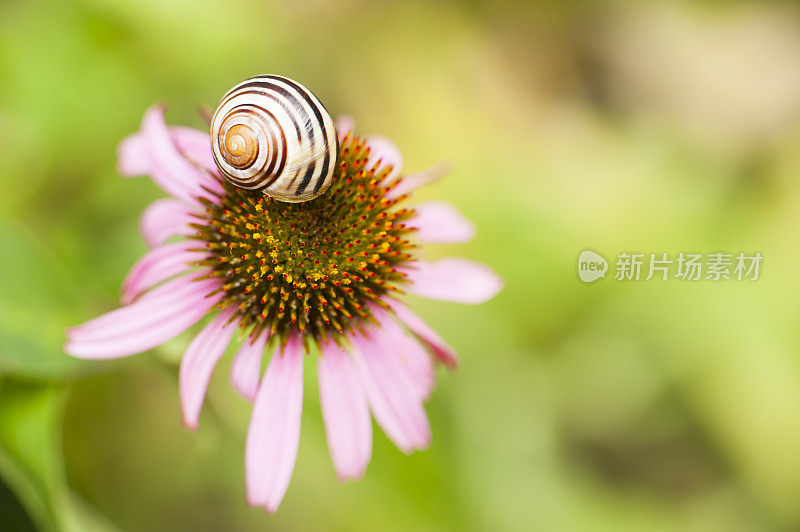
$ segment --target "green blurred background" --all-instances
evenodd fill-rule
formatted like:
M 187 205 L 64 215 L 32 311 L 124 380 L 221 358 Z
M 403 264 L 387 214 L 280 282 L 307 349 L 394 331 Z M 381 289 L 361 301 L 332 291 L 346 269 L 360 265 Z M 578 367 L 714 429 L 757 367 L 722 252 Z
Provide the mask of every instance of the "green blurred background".
M 800 6 L 783 2 L 441 2 L 205 1 L 2 0 L 0 12 L 0 530 L 146 530 L 797 530 L 800 526 L 800 257 L 796 238 L 800 209 Z M 461 353 L 462 365 L 455 374 L 442 370 L 428 407 L 435 439 L 428 451 L 405 457 L 377 429 L 372 461 L 362 482 L 339 484 L 330 465 L 319 411 L 313 359 L 306 360 L 306 390 L 299 458 L 287 496 L 274 517 L 245 505 L 242 460 L 249 406 L 227 384 L 228 358 L 217 368 L 197 433 L 180 426 L 176 366 L 189 334 L 147 354 L 111 362 L 78 362 L 62 354 L 63 330 L 116 306 L 121 279 L 145 249 L 137 230 L 139 212 L 162 193 L 148 179 L 122 180 L 115 172 L 115 145 L 138 126 L 143 111 L 157 100 L 169 102 L 168 122 L 204 127 L 196 108 L 210 106 L 235 82 L 258 73 L 287 74 L 312 88 L 332 113 L 354 115 L 360 133 L 381 133 L 397 141 L 410 173 L 446 157 L 455 167 L 448 178 L 421 191 L 419 197 L 449 199 L 478 225 L 478 237 L 470 244 L 432 248 L 431 256 L 463 255 L 488 263 L 505 278 L 505 290 L 493 301 L 477 308 L 415 299 L 416 308 Z M 585 247 L 614 258 L 619 252 L 761 252 L 765 259 L 757 282 L 578 282 L 575 262 Z

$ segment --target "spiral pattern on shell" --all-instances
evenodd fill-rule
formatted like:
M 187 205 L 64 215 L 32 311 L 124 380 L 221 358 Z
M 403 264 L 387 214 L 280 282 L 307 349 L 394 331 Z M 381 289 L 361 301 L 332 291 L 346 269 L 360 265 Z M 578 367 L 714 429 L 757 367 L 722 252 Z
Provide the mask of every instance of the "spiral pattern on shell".
M 223 176 L 236 187 L 252 190 L 261 190 L 268 195 L 285 202 L 301 202 L 313 199 L 325 191 L 333 178 L 338 150 L 338 140 L 333 120 L 318 99 L 301 84 L 282 76 L 264 75 L 243 81 L 226 93 L 212 116 L 211 125 L 211 140 L 214 159 Z

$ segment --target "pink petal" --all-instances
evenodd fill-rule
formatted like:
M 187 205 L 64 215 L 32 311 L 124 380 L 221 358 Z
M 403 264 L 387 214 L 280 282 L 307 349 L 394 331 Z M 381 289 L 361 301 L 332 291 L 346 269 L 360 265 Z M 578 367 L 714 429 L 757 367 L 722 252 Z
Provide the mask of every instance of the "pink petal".
M 452 368 L 456 368 L 459 362 L 458 357 L 454 349 L 442 339 L 434 329 L 428 325 L 425 321 L 403 304 L 393 300 L 386 300 L 397 316 L 408 329 L 425 341 L 432 350 L 439 361 Z
M 117 150 L 117 167 L 118 173 L 125 177 L 132 177 L 144 175 L 148 173 L 150 167 L 148 154 L 144 145 L 141 134 L 137 132 L 128 136 L 119 143 Z
M 446 162 L 441 162 L 417 173 L 403 176 L 399 184 L 386 195 L 390 199 L 412 192 L 417 189 L 427 185 L 441 178 L 451 170 L 451 165 Z
M 392 180 L 399 174 L 402 168 L 403 161 L 402 154 L 395 144 L 385 137 L 379 136 L 371 136 L 367 138 L 367 145 L 370 149 L 370 154 L 366 166 L 367 168 L 371 168 L 377 164 L 379 169 L 388 166 L 393 167 L 386 180 Z
M 503 284 L 501 279 L 492 269 L 485 265 L 468 259 L 454 257 L 431 262 L 417 261 L 413 267 L 402 269 L 412 283 L 408 291 L 427 298 L 470 304 L 479 304 L 487 301 L 494 297 L 500 290 Z
M 429 243 L 458 243 L 467 242 L 475 236 L 475 226 L 454 207 L 448 203 L 441 201 L 429 201 L 415 205 L 416 215 L 408 221 L 408 225 L 418 228 L 417 236 L 421 241 Z
M 140 220 L 140 230 L 147 245 L 153 247 L 162 244 L 174 236 L 188 236 L 196 232 L 187 224 L 198 221 L 191 214 L 191 210 L 184 202 L 168 198 L 163 198 L 153 202 L 144 211 Z
M 355 127 L 355 123 L 354 119 L 350 116 L 346 115 L 342 115 L 337 119 L 335 124 L 337 129 L 339 142 L 342 143 L 347 134 L 353 132 Z
M 139 301 L 148 301 L 153 308 L 157 308 L 159 318 L 163 314 L 170 313 L 167 308 L 170 303 L 188 295 L 194 294 L 198 297 L 204 296 L 201 292 L 207 288 L 219 287 L 219 281 L 208 279 L 194 282 L 191 278 L 185 277 L 164 284 L 152 290 Z M 117 318 L 117 314 L 122 314 L 125 309 L 135 309 L 138 305 L 129 305 L 105 314 L 69 330 L 69 334 L 75 338 L 94 338 L 111 336 L 128 329 L 130 325 Z M 209 272 L 204 270 L 198 273 Z
M 302 345 L 299 338 L 293 334 L 282 355 L 277 349 L 273 355 L 267 368 L 256 398 L 247 435 L 245 454 L 245 470 L 248 504 L 255 506 L 264 506 L 270 514 L 276 511 L 286 492 L 296 460 L 299 442 L 303 388 L 303 368 Z
M 243 396 L 250 401 L 254 401 L 257 393 L 261 375 L 261 365 L 264 349 L 269 336 L 267 333 L 261 333 L 254 341 L 249 338 L 243 342 L 236 354 L 231 366 L 230 379 L 235 389 Z
M 219 175 L 218 169 L 214 161 L 208 132 L 184 126 L 171 126 L 167 128 L 170 139 L 178 151 L 189 160 L 212 174 Z M 123 139 L 118 148 L 118 172 L 125 177 L 132 177 L 144 175 L 150 171 L 151 165 L 144 136 L 141 132 L 136 132 Z M 218 180 L 212 179 L 206 179 L 203 184 L 220 191 L 222 190 Z
M 161 344 L 183 332 L 203 317 L 221 298 L 221 294 L 207 295 L 219 288 L 219 281 L 215 279 L 192 281 L 189 276 L 177 278 L 158 287 L 128 306 L 119 308 L 71 329 L 67 333 L 68 341 L 65 346 L 65 352 L 79 358 L 109 359 L 126 356 L 148 350 Z
M 372 329 L 369 337 L 353 333 L 351 340 L 356 350 L 353 361 L 362 383 L 375 419 L 387 435 L 402 452 L 409 453 L 416 449 L 422 449 L 428 446 L 431 438 L 429 422 L 417 392 L 409 387 L 405 379 L 401 378 L 402 371 L 380 331 Z
M 238 325 L 238 320 L 229 322 L 235 311 L 235 307 L 229 307 L 220 313 L 195 336 L 186 351 L 181 361 L 179 376 L 179 390 L 184 423 L 193 430 L 197 428 L 201 409 L 212 373 L 218 361 L 224 353 Z
M 204 190 L 202 186 L 215 187 L 214 178 L 206 171 L 199 168 L 194 164 L 180 151 L 173 139 L 164 121 L 165 106 L 161 105 L 155 105 L 146 112 L 143 119 L 141 129 L 142 140 L 149 162 L 149 173 L 154 182 L 171 195 L 192 204 L 199 195 L 213 199 L 213 196 Z
M 183 241 L 164 245 L 150 250 L 132 267 L 122 285 L 122 304 L 129 304 L 144 291 L 176 275 L 188 272 L 191 268 L 189 263 L 203 259 L 204 253 L 196 251 L 189 251 L 193 247 L 197 247 L 196 243 Z
M 376 307 L 373 307 L 373 314 L 380 323 L 380 329 L 387 339 L 386 345 L 391 348 L 398 362 L 397 366 L 402 372 L 402 376 L 407 382 L 409 387 L 417 393 L 420 399 L 425 400 L 429 397 L 432 390 L 435 385 L 435 369 L 431 357 L 425 349 L 413 338 L 391 317 L 387 313 Z
M 191 161 L 213 174 L 219 175 L 219 171 L 213 158 L 210 135 L 208 131 L 204 131 L 189 127 L 181 126 L 174 126 L 169 128 L 170 136 L 180 152 Z M 203 184 L 218 192 L 222 192 L 223 188 L 217 179 L 210 179 L 208 178 L 204 180 Z
M 331 341 L 322 345 L 322 355 L 318 359 L 319 392 L 328 447 L 339 480 L 356 479 L 362 476 L 371 457 L 372 443 L 372 426 L 366 398 L 360 382 L 348 354 Z

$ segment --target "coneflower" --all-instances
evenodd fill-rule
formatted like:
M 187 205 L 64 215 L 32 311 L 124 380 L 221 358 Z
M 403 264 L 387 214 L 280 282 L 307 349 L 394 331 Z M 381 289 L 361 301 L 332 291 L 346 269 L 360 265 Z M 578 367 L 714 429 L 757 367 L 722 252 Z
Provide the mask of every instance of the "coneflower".
M 173 198 L 154 201 L 141 216 L 141 231 L 150 249 L 132 268 L 122 285 L 122 307 L 69 330 L 65 352 L 79 358 L 110 359 L 142 352 L 166 342 L 208 316 L 212 317 L 193 339 L 182 359 L 179 376 L 180 399 L 185 425 L 196 429 L 211 372 L 236 335 L 240 345 L 230 368 L 233 387 L 254 404 L 246 441 L 245 464 L 248 503 L 276 511 L 286 492 L 297 456 L 303 393 L 303 353 L 316 352 L 323 419 L 333 465 L 340 480 L 360 478 L 371 456 L 372 432 L 370 413 L 396 446 L 407 453 L 428 447 L 432 435 L 423 405 L 435 383 L 434 360 L 455 368 L 458 359 L 452 348 L 402 301 L 404 292 L 463 303 L 481 303 L 493 297 L 502 286 L 499 277 L 488 267 L 459 257 L 427 262 L 419 259 L 422 244 L 464 242 L 472 237 L 475 229 L 454 207 L 440 201 L 404 206 L 413 190 L 441 176 L 441 167 L 401 178 L 401 155 L 386 138 L 358 138 L 348 120 L 340 120 L 338 165 L 330 188 L 322 196 L 304 203 L 283 203 L 259 193 L 236 188 L 219 177 L 207 133 L 187 127 L 166 127 L 163 107 L 157 105 L 146 112 L 140 131 L 123 140 L 119 150 L 119 172 L 126 176 L 147 174 Z M 262 376 L 263 352 L 273 353 Z

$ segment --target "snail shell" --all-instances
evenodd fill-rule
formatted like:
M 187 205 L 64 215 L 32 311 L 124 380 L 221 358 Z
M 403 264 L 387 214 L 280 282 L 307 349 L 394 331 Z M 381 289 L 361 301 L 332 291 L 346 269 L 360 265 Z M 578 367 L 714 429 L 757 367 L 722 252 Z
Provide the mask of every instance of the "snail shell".
M 301 84 L 282 76 L 264 75 L 243 81 L 226 93 L 212 116 L 211 125 L 211 140 L 214 159 L 224 178 L 237 187 L 252 190 L 262 190 L 265 194 L 285 202 L 305 202 L 321 195 L 331 183 L 335 171 L 338 152 L 338 140 L 334 122 L 324 107 L 314 95 Z

